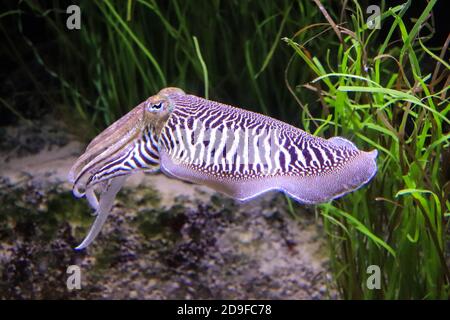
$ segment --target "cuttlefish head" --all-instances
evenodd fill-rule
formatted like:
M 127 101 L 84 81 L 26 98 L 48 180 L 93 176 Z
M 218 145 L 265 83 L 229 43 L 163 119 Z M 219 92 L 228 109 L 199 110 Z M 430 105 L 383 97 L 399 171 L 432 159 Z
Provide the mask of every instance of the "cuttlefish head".
M 122 186 L 127 176 L 133 173 L 133 170 L 123 171 L 108 171 L 104 169 L 113 164 L 117 166 L 127 155 L 140 139 L 144 139 L 150 134 L 158 136 L 168 119 L 175 106 L 170 97 L 174 95 L 184 95 L 183 90 L 176 88 L 165 88 L 155 95 L 150 97 L 111 125 L 91 141 L 84 152 L 77 160 L 69 172 L 68 179 L 73 185 L 73 192 L 76 197 L 86 197 L 98 216 L 89 234 L 78 249 L 86 247 L 98 233 L 112 207 L 115 196 Z M 96 198 L 95 189 L 100 190 L 100 202 Z M 147 170 L 158 169 L 154 167 Z
M 115 122 L 97 136 L 90 142 L 85 151 L 77 160 L 70 170 L 68 178 L 73 185 L 73 192 L 78 197 L 84 196 L 86 190 L 104 180 L 93 180 L 92 177 L 103 167 L 119 159 L 134 145 L 137 140 L 142 139 L 146 130 L 153 130 L 157 135 L 161 131 L 171 112 L 175 107 L 170 99 L 170 95 L 177 93 L 184 94 L 183 90 L 176 88 L 167 88 L 162 90 L 157 94 L 150 97 Z M 111 179 L 115 175 L 109 175 L 106 179 Z

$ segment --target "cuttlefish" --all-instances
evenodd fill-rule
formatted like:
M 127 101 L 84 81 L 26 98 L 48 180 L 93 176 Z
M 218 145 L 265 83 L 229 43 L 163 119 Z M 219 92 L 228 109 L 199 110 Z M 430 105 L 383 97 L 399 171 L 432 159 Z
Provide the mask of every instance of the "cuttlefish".
M 359 188 L 370 180 L 377 171 L 376 159 L 377 151 L 362 152 L 350 141 L 341 137 L 323 138 L 311 135 L 300 129 L 267 116 L 187 94 L 179 88 L 165 88 L 140 104 L 93 139 L 71 169 L 68 178 L 73 185 L 73 192 L 76 197 L 85 197 L 95 212 L 96 218 L 88 234 L 77 249 L 86 248 L 96 238 L 112 208 L 115 197 L 123 185 L 127 177 L 139 171 L 154 173 L 160 171 L 170 177 L 207 186 L 237 200 L 248 200 L 271 190 L 279 190 L 299 202 L 307 204 L 323 203 L 342 196 Z

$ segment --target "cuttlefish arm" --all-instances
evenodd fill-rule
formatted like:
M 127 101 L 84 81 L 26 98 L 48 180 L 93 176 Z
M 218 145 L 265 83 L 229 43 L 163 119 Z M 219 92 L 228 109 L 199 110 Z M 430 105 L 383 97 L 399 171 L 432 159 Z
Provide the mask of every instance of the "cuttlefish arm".
M 86 181 L 95 170 L 102 164 L 111 161 L 112 157 L 120 155 L 124 148 L 132 141 L 138 137 L 141 132 L 141 124 L 144 119 L 144 112 L 142 104 L 135 108 L 126 115 L 114 123 L 94 139 L 87 147 L 85 152 L 77 160 L 69 172 L 68 179 L 73 185 L 74 194 L 78 197 L 84 196 L 86 189 Z
M 367 152 L 360 150 L 350 141 L 341 137 L 333 137 L 328 140 L 310 135 L 306 132 L 270 117 L 186 94 L 178 88 L 167 88 L 149 98 L 105 130 L 90 143 L 85 152 L 75 163 L 68 177 L 73 184 L 74 195 L 78 197 L 85 196 L 97 215 L 93 225 L 86 238 L 76 249 L 83 249 L 95 239 L 112 208 L 115 196 L 123 185 L 127 176 L 138 171 L 153 172 L 160 170 L 169 177 L 204 185 L 238 200 L 248 200 L 271 190 L 281 191 L 301 203 L 314 204 L 326 202 L 342 196 L 359 188 L 370 181 L 376 173 L 377 150 Z M 98 200 L 95 191 L 100 191 Z

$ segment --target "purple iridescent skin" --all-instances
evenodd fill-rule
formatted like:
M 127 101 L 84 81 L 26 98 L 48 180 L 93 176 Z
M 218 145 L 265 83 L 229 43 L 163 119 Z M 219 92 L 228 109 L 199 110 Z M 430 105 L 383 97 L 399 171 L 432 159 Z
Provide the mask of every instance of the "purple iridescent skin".
M 98 234 L 110 211 L 115 197 L 128 176 L 138 171 L 155 172 L 160 171 L 171 177 L 207 186 L 238 200 L 248 200 L 268 191 L 280 190 L 299 202 L 311 204 L 326 202 L 358 189 L 376 175 L 376 150 L 368 152 L 359 150 L 352 142 L 340 137 L 325 139 L 313 136 L 293 126 L 263 115 L 186 94 L 179 88 L 166 88 L 142 103 L 109 127 L 92 141 L 71 169 L 69 179 L 73 186 L 74 194 L 79 197 L 85 196 L 98 215 L 88 235 L 78 249 L 87 247 Z M 100 200 L 97 200 L 96 191 L 100 191 Z

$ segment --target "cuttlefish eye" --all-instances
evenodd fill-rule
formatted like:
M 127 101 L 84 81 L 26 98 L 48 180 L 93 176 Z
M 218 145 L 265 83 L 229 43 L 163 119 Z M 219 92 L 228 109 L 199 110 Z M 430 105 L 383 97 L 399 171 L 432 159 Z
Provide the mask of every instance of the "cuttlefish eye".
M 151 112 L 159 112 L 163 110 L 164 108 L 164 102 L 160 101 L 162 102 L 153 103 L 149 102 L 147 104 L 147 110 Z

